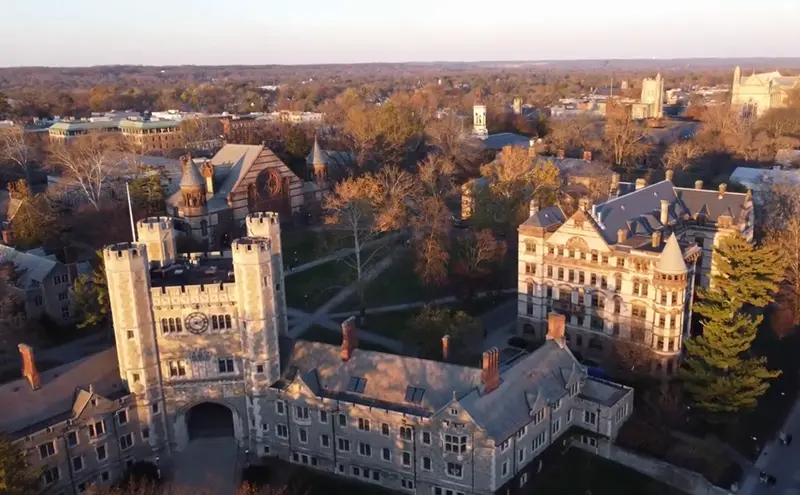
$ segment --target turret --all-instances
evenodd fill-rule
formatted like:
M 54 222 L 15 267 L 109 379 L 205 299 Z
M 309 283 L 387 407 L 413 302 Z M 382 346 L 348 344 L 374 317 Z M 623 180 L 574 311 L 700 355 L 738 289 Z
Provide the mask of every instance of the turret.
M 327 189 L 327 182 L 328 176 L 327 163 L 324 152 L 322 150 L 319 145 L 317 137 L 315 136 L 313 151 L 313 158 L 312 162 L 314 179 L 320 190 Z
M 176 236 L 173 219 L 169 217 L 150 217 L 137 222 L 137 232 L 139 242 L 146 245 L 150 262 L 157 262 L 162 266 L 168 266 L 174 264 L 176 257 Z
M 157 354 L 150 351 L 156 348 L 156 337 L 153 319 L 150 286 L 149 264 L 146 246 L 141 244 L 121 243 L 105 247 L 103 253 L 119 364 L 120 376 L 131 392 L 137 394 L 137 399 L 149 404 L 161 401 L 161 380 Z
M 280 363 L 278 333 L 279 321 L 274 294 L 278 291 L 283 291 L 283 287 L 276 279 L 273 269 L 272 239 L 261 237 L 246 237 L 235 240 L 231 246 L 236 284 L 238 315 L 242 322 L 245 346 L 243 354 L 246 360 L 244 372 L 246 385 L 248 393 L 254 395 L 264 395 L 271 384 L 280 378 Z
M 182 174 L 180 184 L 181 195 L 184 208 L 204 211 L 206 203 L 206 181 L 203 177 L 194 163 L 190 155 L 181 158 Z M 193 212 L 198 214 L 198 211 Z
M 286 312 L 286 308 L 281 240 L 280 221 L 279 214 L 275 212 L 258 212 L 246 216 L 247 235 L 251 237 L 259 237 L 269 239 L 272 258 L 272 269 L 274 281 L 274 287 L 275 311 L 278 323 L 278 332 L 285 335 L 288 331 L 288 320 Z

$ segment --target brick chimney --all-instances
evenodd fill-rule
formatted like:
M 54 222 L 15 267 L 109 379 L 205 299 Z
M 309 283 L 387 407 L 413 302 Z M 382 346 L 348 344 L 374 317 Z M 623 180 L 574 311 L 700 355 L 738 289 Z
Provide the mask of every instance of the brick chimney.
M 624 229 L 619 229 L 617 233 L 617 243 L 624 243 L 627 239 L 627 231 Z
M 724 196 L 727 190 L 727 185 L 724 183 L 723 183 L 719 185 L 719 199 L 722 199 Z
M 703 187 L 703 181 L 701 180 L 696 180 L 695 183 L 695 189 L 698 190 L 702 189 Z
M 446 335 L 442 337 L 442 360 L 445 361 L 449 361 L 450 341 L 450 335 Z
M 565 151 L 562 149 L 558 149 L 556 153 L 556 157 L 560 159 L 563 159 L 565 156 Z
M 674 174 L 674 170 L 670 169 L 667 169 L 665 173 L 665 179 L 668 181 L 672 182 L 673 180 Z
M 483 353 L 482 373 L 482 382 L 484 386 L 484 393 L 488 394 L 500 386 L 499 366 L 499 350 L 495 347 L 488 350 Z
M 667 225 L 669 221 L 669 200 L 661 200 L 660 221 L 663 225 Z
M 343 338 L 341 352 L 341 359 L 344 361 L 348 361 L 357 347 L 358 342 L 355 324 L 356 320 L 354 316 L 351 316 L 342 323 L 342 332 Z
M 565 343 L 565 331 L 566 319 L 565 315 L 554 313 L 550 313 L 548 316 L 548 328 L 546 338 L 546 340 L 555 340 L 563 347 Z
M 647 182 L 646 179 L 642 178 L 638 178 L 635 182 L 635 189 L 638 190 L 643 188 L 647 186 Z
M 652 235 L 652 246 L 653 248 L 657 248 L 660 246 L 661 242 L 661 232 L 659 231 L 654 231 Z
M 592 152 L 590 151 L 584 151 L 583 154 L 583 160 L 589 162 L 593 161 L 592 160 Z
M 19 344 L 18 347 L 21 357 L 22 363 L 22 374 L 27 380 L 33 390 L 37 390 L 41 388 L 41 381 L 39 373 L 36 367 L 33 348 L 26 344 Z

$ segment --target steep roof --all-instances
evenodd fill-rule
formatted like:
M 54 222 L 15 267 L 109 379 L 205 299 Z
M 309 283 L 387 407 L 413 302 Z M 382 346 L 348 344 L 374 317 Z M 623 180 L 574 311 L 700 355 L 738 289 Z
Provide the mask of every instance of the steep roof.
M 315 136 L 313 149 L 312 152 L 313 156 L 312 159 L 312 163 L 316 165 L 317 164 L 327 164 L 327 156 L 324 155 L 319 145 L 317 137 Z
M 684 274 L 689 272 L 685 263 L 683 254 L 675 235 L 671 234 L 666 243 L 659 258 L 656 268 L 660 272 L 668 274 Z
M 0 261 L 12 261 L 17 269 L 22 270 L 17 281 L 18 287 L 26 289 L 32 287 L 34 282 L 41 284 L 47 275 L 57 266 L 58 262 L 43 256 L 39 256 L 35 254 L 19 251 L 7 245 L 0 244 Z
M 193 160 L 189 159 L 183 166 L 180 184 L 181 187 L 192 187 L 203 186 L 205 185 L 205 181 Z
M 93 355 L 40 373 L 42 387 L 38 390 L 33 390 L 24 377 L 0 386 L 0 401 L 3 405 L 0 409 L 0 431 L 11 433 L 13 437 L 24 436 L 55 422 L 73 417 L 77 406 L 77 399 L 85 398 L 85 394 L 81 394 L 81 389 L 87 391 L 91 384 L 95 392 L 108 398 L 114 398 L 127 393 L 120 378 L 116 351 L 113 347 Z
M 525 226 L 529 226 L 546 228 L 558 224 L 563 223 L 566 219 L 564 212 L 557 206 L 551 206 L 539 210 L 528 218 L 522 225 Z

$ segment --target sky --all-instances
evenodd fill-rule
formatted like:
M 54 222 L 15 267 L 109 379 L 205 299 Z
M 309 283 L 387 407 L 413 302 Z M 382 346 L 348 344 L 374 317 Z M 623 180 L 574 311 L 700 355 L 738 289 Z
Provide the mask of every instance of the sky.
M 800 0 L 672 0 L 665 2 L 634 0 L 502 0 L 493 2 L 481 0 L 117 0 L 0 0 L 0 66 L 79 66 L 117 64 L 167 65 L 292 64 L 432 61 L 547 60 L 642 58 L 749 57 L 800 57 Z

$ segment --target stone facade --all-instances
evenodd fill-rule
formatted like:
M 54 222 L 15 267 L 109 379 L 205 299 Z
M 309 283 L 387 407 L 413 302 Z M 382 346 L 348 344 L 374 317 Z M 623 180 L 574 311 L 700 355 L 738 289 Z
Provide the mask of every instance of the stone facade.
M 579 211 L 566 220 L 558 208 L 531 209 L 531 216 L 519 229 L 519 275 L 518 334 L 531 339 L 543 339 L 547 315 L 552 311 L 567 315 L 567 341 L 572 349 L 588 362 L 599 363 L 618 356 L 621 349 L 629 347 L 632 354 L 647 351 L 641 365 L 646 371 L 671 373 L 676 370 L 684 339 L 689 337 L 692 304 L 696 286 L 708 286 L 714 270 L 712 251 L 724 237 L 736 231 L 752 236 L 753 210 L 750 194 L 728 193 L 723 184 L 718 191 L 702 190 L 702 183 L 695 189 L 675 188 L 669 180 L 648 187 L 640 180 L 635 191 L 595 205 L 584 199 Z M 629 345 L 620 347 L 619 340 Z
M 742 117 L 751 118 L 759 117 L 772 108 L 779 108 L 785 106 L 788 91 L 794 88 L 800 87 L 800 76 L 783 76 L 779 72 L 761 73 L 757 74 L 753 72 L 750 76 L 741 76 L 741 69 L 737 66 L 734 72 L 731 90 L 731 105 L 740 110 Z
M 659 72 L 655 78 L 646 78 L 642 80 L 642 86 L 640 102 L 646 106 L 646 114 L 641 118 L 663 118 L 664 80 Z

